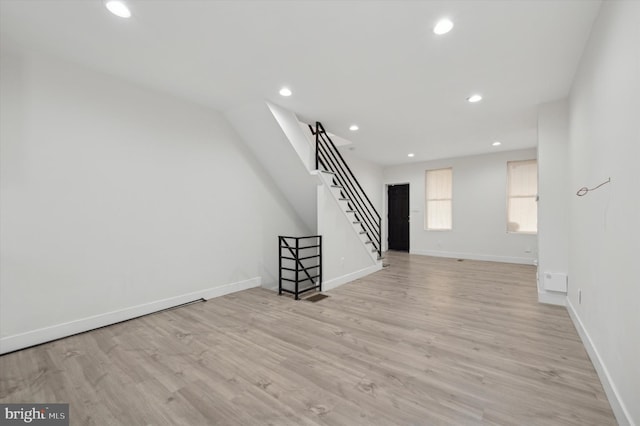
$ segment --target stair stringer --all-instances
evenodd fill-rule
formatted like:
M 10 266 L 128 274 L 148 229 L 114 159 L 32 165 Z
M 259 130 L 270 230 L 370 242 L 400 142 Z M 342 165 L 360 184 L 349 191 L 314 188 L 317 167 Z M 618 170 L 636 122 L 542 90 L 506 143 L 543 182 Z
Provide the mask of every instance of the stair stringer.
M 348 202 L 341 199 L 341 192 L 339 188 L 333 188 L 332 174 L 320 171 L 314 171 L 311 173 L 318 176 L 322 183 L 322 186 L 328 189 L 339 210 L 343 213 L 353 233 L 361 243 L 361 244 L 368 256 L 374 263 L 378 263 L 378 252 L 372 249 L 372 245 L 366 242 L 369 241 L 370 237 L 368 233 L 362 233 L 363 229 L 359 224 L 355 223 L 357 218 L 357 214 L 348 210 Z M 319 210 L 318 217 L 319 223 L 321 214 Z M 317 227 L 320 231 L 320 222 Z M 320 202 L 318 202 L 318 207 L 320 210 Z

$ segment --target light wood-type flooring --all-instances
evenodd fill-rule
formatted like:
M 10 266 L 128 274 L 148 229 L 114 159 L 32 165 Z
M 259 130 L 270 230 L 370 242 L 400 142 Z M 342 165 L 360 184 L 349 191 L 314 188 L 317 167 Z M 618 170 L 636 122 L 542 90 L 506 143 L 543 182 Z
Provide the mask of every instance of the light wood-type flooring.
M 529 266 L 388 253 L 389 268 L 326 293 L 331 297 L 316 303 L 296 301 L 263 289 L 249 290 L 128 321 L 0 357 L 0 402 L 70 402 L 72 425 L 468 425 L 481 424 L 516 425 L 610 425 L 616 423 L 596 373 L 565 309 L 536 303 L 535 267 Z

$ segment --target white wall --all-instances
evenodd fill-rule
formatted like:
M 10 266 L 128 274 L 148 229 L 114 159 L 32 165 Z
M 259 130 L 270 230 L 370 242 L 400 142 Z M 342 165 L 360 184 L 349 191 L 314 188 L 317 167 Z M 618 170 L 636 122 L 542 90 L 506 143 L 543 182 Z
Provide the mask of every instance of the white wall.
M 531 149 L 423 162 L 384 169 L 384 184 L 410 183 L 410 252 L 416 254 L 532 264 L 537 255 L 537 237 L 533 235 L 506 233 L 506 195 L 507 161 L 537 158 L 535 149 Z M 453 167 L 453 231 L 424 231 L 424 214 L 425 208 L 424 189 L 425 170 Z M 386 210 L 382 215 L 386 218 Z
M 539 279 L 538 283 L 539 301 L 564 305 L 566 300 L 566 293 L 544 290 L 545 274 L 549 273 L 568 274 L 569 220 L 569 203 L 572 193 L 568 181 L 568 166 L 567 151 L 569 135 L 568 130 L 568 106 L 567 99 L 541 105 L 539 109 L 538 122 L 538 192 L 539 196 L 538 209 L 538 262 Z
M 251 151 L 288 201 L 296 213 L 306 225 L 304 235 L 315 234 L 317 222 L 316 191 L 318 180 L 310 174 L 308 167 L 308 144 L 295 115 L 281 107 L 262 101 L 256 101 L 235 107 L 225 112 L 225 116 L 245 144 Z
M 291 146 L 298 155 L 306 170 L 309 171 L 315 170 L 315 145 L 310 142 L 309 135 L 309 131 L 308 126 L 300 122 L 294 113 L 278 105 L 268 102 L 267 106 L 285 134 Z
M 30 336 L 35 330 L 112 313 L 167 300 L 208 289 L 210 295 L 226 284 L 262 279 L 266 285 L 277 281 L 277 235 L 306 232 L 305 227 L 223 117 L 214 111 L 52 59 L 2 52 L 1 63 L 1 230 L 0 328 L 3 351 L 17 348 L 6 343 L 16 336 Z M 38 343 L 28 338 L 20 342 Z
M 570 237 L 568 306 L 607 391 L 619 422 L 640 424 L 640 260 L 640 231 L 637 224 L 640 217 L 639 167 L 640 145 L 640 1 L 611 1 L 603 3 L 579 67 L 570 95 L 570 138 L 568 147 L 571 191 L 584 186 L 593 187 L 611 177 L 611 183 L 583 197 L 570 196 Z

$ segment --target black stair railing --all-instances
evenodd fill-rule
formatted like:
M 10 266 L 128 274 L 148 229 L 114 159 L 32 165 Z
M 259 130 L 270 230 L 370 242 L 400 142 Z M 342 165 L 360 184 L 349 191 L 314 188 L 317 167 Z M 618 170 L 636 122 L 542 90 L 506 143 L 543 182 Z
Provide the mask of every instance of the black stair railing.
M 334 186 L 340 189 L 342 198 L 346 200 L 350 211 L 354 213 L 355 223 L 361 226 L 362 232 L 366 234 L 373 247 L 372 251 L 377 252 L 381 258 L 381 218 L 373 204 L 320 122 L 316 122 L 315 128 L 309 125 L 310 130 L 315 137 L 316 149 L 316 169 L 332 172 Z

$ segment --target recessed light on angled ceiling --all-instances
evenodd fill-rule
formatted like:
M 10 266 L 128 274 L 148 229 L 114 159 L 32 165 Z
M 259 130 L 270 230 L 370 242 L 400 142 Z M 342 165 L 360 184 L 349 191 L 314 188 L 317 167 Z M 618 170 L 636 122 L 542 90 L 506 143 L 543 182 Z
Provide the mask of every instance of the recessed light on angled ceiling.
M 131 17 L 131 13 L 128 7 L 124 1 L 120 0 L 106 0 L 104 4 L 107 9 L 113 14 L 119 17 L 126 18 Z
M 478 94 L 473 94 L 467 98 L 467 101 L 471 103 L 476 103 L 482 100 L 482 96 Z
M 412 158 L 416 155 L 413 153 L 409 153 L 407 156 L 411 158 Z
M 288 88 L 286 87 L 284 87 L 280 89 L 279 94 L 284 97 L 288 97 L 292 95 L 292 91 Z
M 433 32 L 438 35 L 442 35 L 448 33 L 452 29 L 454 25 L 452 21 L 448 19 L 445 18 L 438 21 L 433 29 Z
M 349 128 L 350 131 L 357 131 L 359 130 L 359 126 L 355 124 L 352 124 Z
M 500 146 L 501 144 L 501 142 L 497 141 L 496 141 L 492 143 L 492 146 Z

